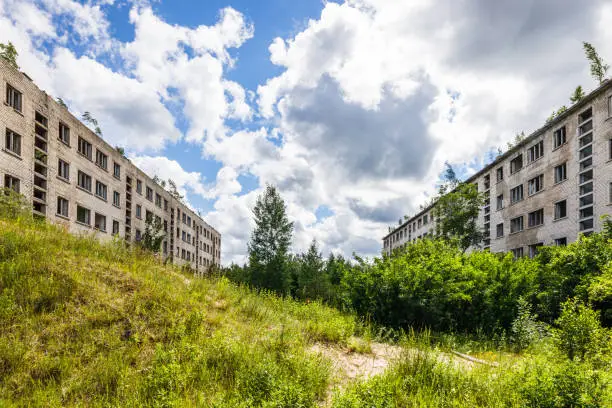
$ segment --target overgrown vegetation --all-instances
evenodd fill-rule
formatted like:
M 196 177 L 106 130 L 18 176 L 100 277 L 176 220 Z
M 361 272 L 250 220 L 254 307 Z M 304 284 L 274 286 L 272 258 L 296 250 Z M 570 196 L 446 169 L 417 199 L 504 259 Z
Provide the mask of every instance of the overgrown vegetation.
M 0 58 L 6 60 L 10 65 L 16 69 L 20 69 L 17 62 L 18 53 L 16 49 L 12 43 L 8 41 L 8 44 L 0 43 Z
M 172 266 L 164 266 L 148 252 L 118 240 L 103 245 L 92 237 L 78 237 L 31 217 L 27 205 L 12 193 L 0 195 L 0 406 L 150 406 L 259 407 L 413 407 L 442 406 L 467 407 L 604 407 L 612 405 L 610 386 L 612 347 L 610 330 L 599 324 L 609 316 L 610 230 L 563 248 L 544 248 L 537 259 L 516 261 L 484 252 L 466 254 L 448 241 L 423 240 L 390 257 L 352 265 L 334 256 L 324 262 L 314 241 L 305 256 L 287 258 L 289 270 L 300 270 L 291 294 L 310 302 L 293 301 L 264 290 L 254 292 L 223 277 L 196 278 Z M 369 341 L 376 331 L 379 339 L 396 339 L 403 347 L 403 355 L 384 374 L 368 379 L 351 381 L 338 388 L 331 362 L 310 347 L 315 343 L 344 348 L 348 352 L 371 352 Z M 438 327 L 438 332 L 393 331 L 364 325 L 352 313 L 342 313 L 319 303 L 315 297 L 355 310 L 377 323 Z M 451 348 L 497 361 L 496 367 L 452 359 Z M 447 329 L 481 331 L 481 342 L 474 342 Z M 510 335 L 484 332 L 487 327 L 501 328 L 510 327 Z
M 586 57 L 589 61 L 590 65 L 590 72 L 594 79 L 596 79 L 601 85 L 604 81 L 609 67 L 603 60 L 599 55 L 593 45 L 587 42 L 583 42 L 583 48 L 585 52 Z
M 102 245 L 95 239 L 72 236 L 58 227 L 34 220 L 18 205 L 6 206 L 2 202 L 0 211 L 0 406 L 112 406 L 311 407 L 324 399 L 330 380 L 330 363 L 308 349 L 313 342 L 345 344 L 358 328 L 355 318 L 314 302 L 305 304 L 264 292 L 254 293 L 225 279 L 197 279 L 171 266 L 163 266 L 152 256 L 137 247 L 128 248 L 121 240 Z

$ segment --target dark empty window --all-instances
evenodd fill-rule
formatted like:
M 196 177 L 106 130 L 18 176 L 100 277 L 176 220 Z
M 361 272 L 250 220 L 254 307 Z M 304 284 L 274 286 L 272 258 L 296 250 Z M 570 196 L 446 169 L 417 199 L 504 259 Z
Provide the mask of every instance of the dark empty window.
M 531 227 L 535 227 L 543 224 L 544 222 L 544 214 L 543 209 L 540 209 L 535 211 L 528 214 L 528 226 Z
M 517 172 L 522 169 L 523 165 L 523 162 L 522 155 L 520 155 L 511 160 L 510 165 L 510 173 L 513 174 Z
M 87 191 L 91 192 L 92 186 L 92 181 L 91 176 L 90 176 L 83 172 L 79 170 L 78 173 L 78 186 L 83 189 Z
M 16 193 L 20 193 L 20 180 L 17 178 L 6 174 L 4 178 L 4 187 L 7 189 L 12 190 Z
M 58 196 L 57 199 L 57 214 L 64 217 L 68 217 L 69 215 L 69 202 L 67 199 Z
M 20 112 L 22 111 L 22 94 L 10 85 L 6 84 L 6 103 L 14 109 Z
M 22 139 L 20 135 L 7 128 L 5 135 L 5 148 L 9 151 L 17 155 L 21 156 L 21 141 Z
M 77 206 L 77 222 L 87 225 L 90 225 L 90 210 L 86 208 L 79 206 Z
M 553 135 L 553 149 L 555 149 L 565 144 L 566 142 L 566 127 L 564 126 L 555 131 Z
M 70 145 L 70 128 L 66 125 L 60 122 L 59 127 L 59 138 L 64 144 L 69 145 Z
M 78 143 L 78 152 L 85 156 L 86 157 L 90 160 L 92 159 L 92 147 L 91 143 L 80 137 L 79 136 Z
M 567 202 L 568 201 L 565 200 L 555 203 L 554 208 L 554 215 L 555 219 L 559 219 L 564 218 L 567 216 Z

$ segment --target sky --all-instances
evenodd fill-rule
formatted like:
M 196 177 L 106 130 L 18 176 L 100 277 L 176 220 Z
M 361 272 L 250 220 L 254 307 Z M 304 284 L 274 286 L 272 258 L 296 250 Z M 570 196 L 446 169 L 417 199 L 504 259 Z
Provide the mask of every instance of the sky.
M 608 1 L 542 0 L 357 0 L 335 1 L 305 0 L 0 0 L 0 42 L 12 42 L 19 51 L 18 63 L 40 88 L 64 100 L 77 117 L 87 110 L 98 120 L 108 143 L 124 147 L 129 158 L 151 176 L 174 179 L 192 207 L 222 234 L 222 263 L 244 262 L 253 225 L 252 207 L 267 184 L 276 186 L 285 200 L 290 220 L 294 222 L 293 252 L 302 252 L 315 238 L 324 254 L 374 256 L 380 253 L 383 236 L 402 216 L 412 214 L 433 194 L 446 161 L 467 178 L 491 159 L 491 154 L 521 131 L 528 134 L 541 126 L 552 111 L 567 103 L 577 84 L 589 91 L 596 87 L 582 49 L 582 41 L 592 42 L 606 61 L 612 61 L 612 3 Z

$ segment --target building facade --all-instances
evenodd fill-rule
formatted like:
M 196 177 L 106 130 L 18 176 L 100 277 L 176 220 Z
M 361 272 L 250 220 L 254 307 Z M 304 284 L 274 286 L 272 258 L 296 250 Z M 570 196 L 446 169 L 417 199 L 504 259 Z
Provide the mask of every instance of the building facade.
M 164 238 L 160 252 L 164 259 L 169 258 L 176 264 L 189 266 L 199 273 L 204 273 L 213 265 L 220 266 L 221 238 L 219 232 L 137 167 L 116 148 L 110 145 L 76 118 L 63 106 L 37 87 L 27 75 L 15 69 L 0 58 L 0 71 L 4 102 L 0 107 L 0 131 L 4 136 L 0 157 L 0 177 L 4 187 L 13 189 L 24 196 L 28 203 L 32 204 L 33 213 L 61 226 L 76 234 L 93 234 L 101 240 L 108 240 L 117 235 L 129 242 L 138 242 L 144 233 L 147 219 L 157 219 L 163 226 Z
M 485 194 L 485 204 L 479 215 L 478 224 L 486 235 L 481 247 L 495 252 L 505 252 L 512 251 L 515 256 L 534 256 L 541 245 L 565 245 L 578 239 L 579 235 L 602 231 L 603 216 L 612 214 L 612 81 L 608 80 L 591 93 L 488 165 L 466 181 L 477 184 L 479 190 Z M 383 252 L 389 254 L 395 249 L 436 232 L 431 217 L 432 206 L 402 223 L 383 238 Z

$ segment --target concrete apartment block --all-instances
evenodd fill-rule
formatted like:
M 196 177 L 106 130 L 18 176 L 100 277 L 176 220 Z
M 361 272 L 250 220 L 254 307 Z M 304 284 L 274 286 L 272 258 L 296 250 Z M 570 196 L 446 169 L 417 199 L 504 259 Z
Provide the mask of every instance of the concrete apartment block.
M 198 273 L 204 273 L 213 265 L 220 265 L 221 238 L 219 232 L 134 165 L 116 149 L 93 132 L 50 96 L 38 88 L 29 77 L 0 59 L 0 70 L 4 101 L 0 106 L 0 131 L 4 137 L 0 153 L 0 174 L 2 186 L 17 190 L 32 206 L 34 213 L 64 227 L 74 234 L 93 234 L 101 240 L 108 240 L 117 235 L 131 242 L 138 242 L 144 233 L 147 217 L 157 217 L 162 221 L 165 234 L 161 252 L 164 259 L 169 258 L 176 264 L 189 266 Z
M 512 251 L 517 256 L 535 256 L 540 245 L 563 245 L 577 240 L 580 234 L 588 235 L 601 230 L 603 225 L 602 216 L 612 215 L 612 81 L 607 81 L 598 88 L 550 122 L 546 124 L 466 181 L 477 184 L 479 191 L 484 192 L 487 200 L 479 215 L 478 223 L 485 233 L 483 248 L 496 252 Z M 389 254 L 395 249 L 435 232 L 435 221 L 431 223 L 432 205 L 400 225 L 383 238 L 383 252 Z

